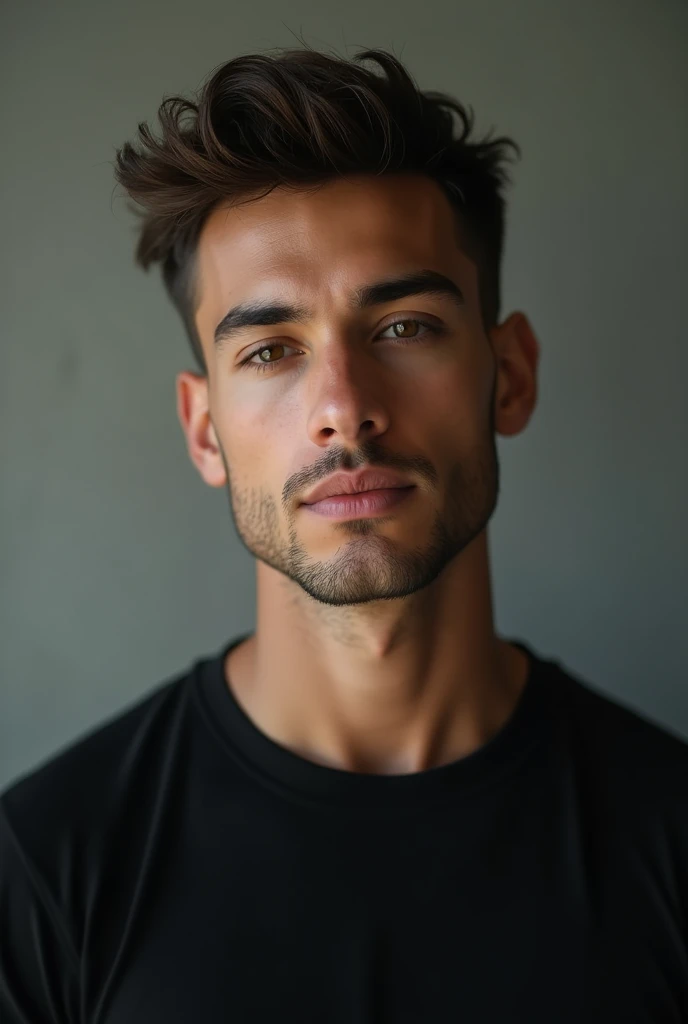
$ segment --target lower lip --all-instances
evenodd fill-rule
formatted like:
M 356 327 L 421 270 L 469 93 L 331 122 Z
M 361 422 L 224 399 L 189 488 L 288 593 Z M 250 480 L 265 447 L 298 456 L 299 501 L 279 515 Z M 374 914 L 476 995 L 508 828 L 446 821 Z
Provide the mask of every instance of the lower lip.
M 361 517 L 368 517 L 378 515 L 403 502 L 415 488 L 415 485 L 409 487 L 372 490 L 356 494 L 331 496 L 311 504 L 305 504 L 303 507 L 317 514 L 337 518 L 344 518 L 351 519 Z

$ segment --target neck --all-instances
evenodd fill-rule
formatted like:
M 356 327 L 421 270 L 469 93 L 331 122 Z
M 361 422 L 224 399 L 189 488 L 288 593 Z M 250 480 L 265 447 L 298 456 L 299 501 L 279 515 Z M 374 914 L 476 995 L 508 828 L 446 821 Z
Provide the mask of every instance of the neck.
M 432 584 L 406 599 L 340 607 L 326 606 L 312 600 L 280 573 L 257 561 L 257 624 L 255 632 L 228 654 L 225 670 L 234 695 L 255 724 L 274 741 L 311 761 L 344 770 L 385 774 L 419 772 L 464 757 L 488 741 L 509 719 L 528 678 L 529 664 L 526 653 L 495 635 L 486 530 L 481 533 Z

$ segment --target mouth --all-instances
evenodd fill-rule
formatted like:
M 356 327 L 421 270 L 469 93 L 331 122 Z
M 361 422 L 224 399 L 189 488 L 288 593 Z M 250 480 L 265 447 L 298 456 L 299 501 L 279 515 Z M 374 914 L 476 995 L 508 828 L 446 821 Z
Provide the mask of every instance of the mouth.
M 403 487 L 394 487 L 357 492 L 349 494 L 333 495 L 310 504 L 302 503 L 302 507 L 312 513 L 331 518 L 346 519 L 378 516 L 387 511 L 398 506 L 408 498 L 416 488 L 415 484 Z

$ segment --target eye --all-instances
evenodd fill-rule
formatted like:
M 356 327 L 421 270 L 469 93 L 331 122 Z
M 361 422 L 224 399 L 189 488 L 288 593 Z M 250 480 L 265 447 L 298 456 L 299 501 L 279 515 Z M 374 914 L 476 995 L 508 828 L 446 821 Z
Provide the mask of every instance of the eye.
M 296 349 L 283 343 L 271 343 L 254 350 L 239 364 L 241 368 L 249 368 L 260 373 L 270 371 L 281 364 L 285 359 L 269 361 L 252 362 L 255 358 L 266 352 L 272 352 L 278 349 L 296 351 Z M 422 326 L 426 329 L 425 333 L 419 336 L 396 335 L 395 340 L 401 344 L 423 343 L 427 333 L 438 334 L 442 331 L 440 327 L 415 318 L 406 318 L 389 323 L 377 336 L 379 338 L 386 332 L 401 325 L 413 324 Z

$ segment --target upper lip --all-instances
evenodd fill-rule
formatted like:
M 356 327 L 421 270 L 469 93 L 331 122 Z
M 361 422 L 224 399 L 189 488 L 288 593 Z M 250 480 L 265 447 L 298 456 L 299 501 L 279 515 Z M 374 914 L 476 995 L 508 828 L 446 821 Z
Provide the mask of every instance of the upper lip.
M 341 472 L 330 476 L 316 487 L 301 504 L 311 504 L 331 496 L 355 493 L 377 489 L 390 488 L 399 488 L 415 486 L 399 474 L 392 471 L 380 469 L 372 469 L 353 473 L 349 472 Z

